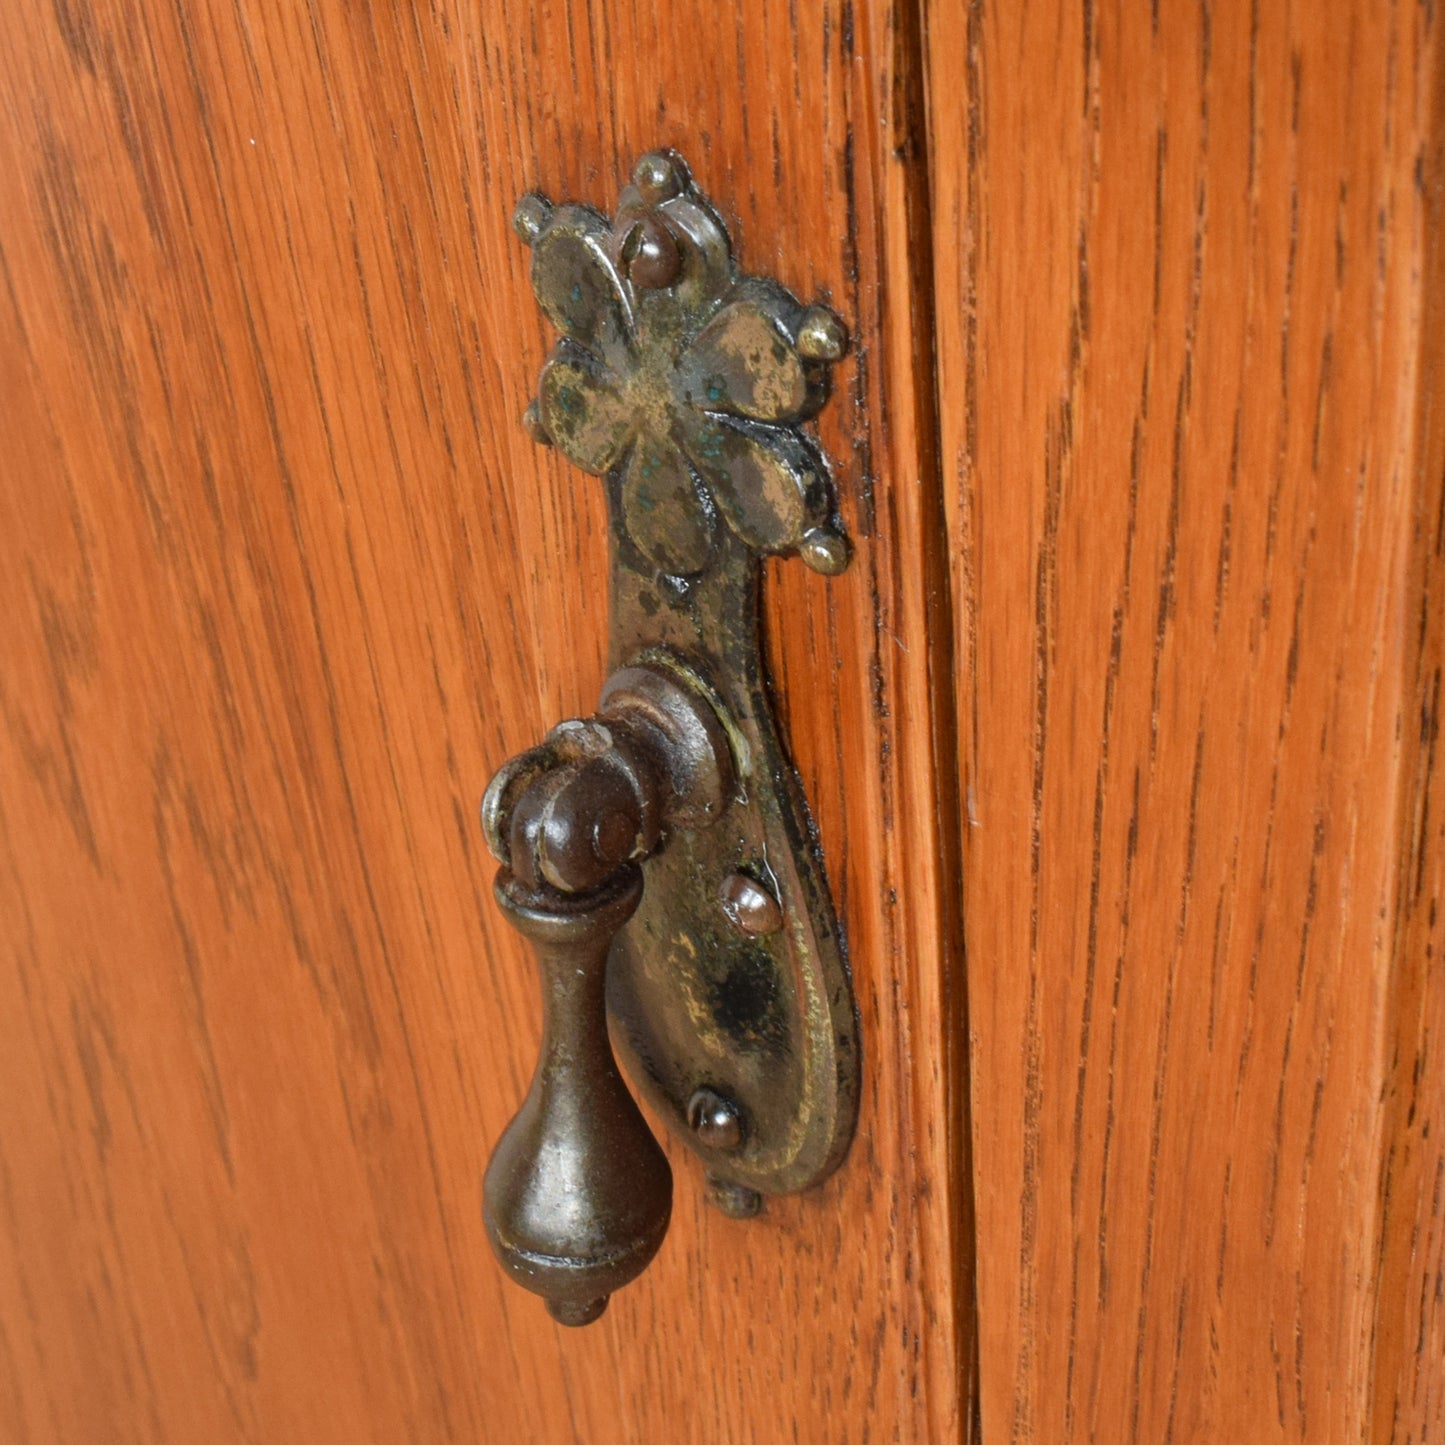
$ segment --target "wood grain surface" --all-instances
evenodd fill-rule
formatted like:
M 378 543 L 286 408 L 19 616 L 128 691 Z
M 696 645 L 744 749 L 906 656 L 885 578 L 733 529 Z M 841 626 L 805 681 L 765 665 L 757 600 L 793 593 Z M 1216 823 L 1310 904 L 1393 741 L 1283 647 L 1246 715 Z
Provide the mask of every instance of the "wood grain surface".
M 958 807 L 951 730 L 951 634 L 933 441 L 917 28 L 911 11 L 841 3 L 433 5 L 58 0 L 0 10 L 0 970 L 0 1440 L 40 1442 L 685 1442 L 946 1440 L 958 1437 L 971 1343 L 960 941 L 951 872 Z M 499 1276 L 481 1229 L 478 1186 L 486 1155 L 527 1086 L 541 1021 L 529 957 L 496 914 L 474 805 L 493 769 L 561 717 L 591 711 L 603 674 L 606 543 L 601 488 L 530 445 L 518 421 L 547 345 L 509 220 L 515 196 L 532 186 L 608 206 L 638 152 L 676 144 L 729 215 L 744 264 L 837 305 L 858 339 L 824 429 L 859 554 L 841 581 L 774 567 L 769 614 L 786 724 L 809 790 L 851 946 L 867 1056 L 862 1130 L 836 1180 L 745 1225 L 705 1211 L 696 1170 L 681 1156 L 673 1231 L 656 1266 L 589 1331 L 565 1333 Z
M 1386 1042 L 1384 1159 L 1374 1284 L 1378 1294 L 1369 1440 L 1424 1445 L 1445 1432 L 1445 966 L 1445 757 L 1441 756 L 1445 669 L 1445 113 L 1445 49 L 1436 38 L 1432 121 L 1421 146 L 1419 174 L 1424 232 L 1416 434 L 1403 644 L 1402 751 L 1398 819 L 1400 837 L 1393 912 L 1393 995 Z
M 1440 12 L 1427 4 L 1300 6 L 1213 0 L 1135 5 L 1044 0 L 1025 6 L 937 3 L 926 11 L 941 430 L 960 658 L 958 704 L 966 793 L 965 879 L 977 1220 L 981 1425 L 987 1441 L 1422 1442 L 1445 1432 L 1445 1322 L 1442 1283 L 1445 986 L 1439 965 L 1443 849 L 1439 746 L 1442 581 Z

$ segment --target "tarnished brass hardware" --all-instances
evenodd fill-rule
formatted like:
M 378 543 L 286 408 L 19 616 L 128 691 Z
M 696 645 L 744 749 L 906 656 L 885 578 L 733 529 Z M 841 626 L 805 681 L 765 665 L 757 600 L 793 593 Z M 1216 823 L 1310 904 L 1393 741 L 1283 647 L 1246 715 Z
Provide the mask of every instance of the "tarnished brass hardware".
M 497 1145 L 483 1186 L 488 1233 L 503 1265 L 565 1324 L 587 1324 L 655 1255 L 670 1219 L 672 1172 L 618 1073 L 608 1033 L 645 1099 L 706 1164 L 708 1198 L 734 1218 L 756 1214 L 765 1194 L 800 1191 L 826 1177 L 844 1157 L 855 1126 L 859 1072 L 855 1009 L 841 939 L 799 783 L 781 748 L 768 698 L 758 625 L 762 555 L 795 554 L 824 574 L 842 571 L 850 556 L 823 455 L 799 427 L 827 401 L 829 366 L 846 348 L 841 321 L 823 305 L 803 306 L 777 282 L 738 273 L 724 225 L 674 152 L 644 156 L 611 221 L 589 207 L 524 196 L 513 222 L 532 250 L 532 282 L 539 304 L 561 333 L 524 421 L 534 438 L 605 481 L 612 535 L 611 651 L 614 670 L 593 718 L 565 723 L 499 771 L 483 800 L 483 828 L 498 860 L 497 901 L 536 951 L 546 1012 L 542 1056 L 527 1099 Z

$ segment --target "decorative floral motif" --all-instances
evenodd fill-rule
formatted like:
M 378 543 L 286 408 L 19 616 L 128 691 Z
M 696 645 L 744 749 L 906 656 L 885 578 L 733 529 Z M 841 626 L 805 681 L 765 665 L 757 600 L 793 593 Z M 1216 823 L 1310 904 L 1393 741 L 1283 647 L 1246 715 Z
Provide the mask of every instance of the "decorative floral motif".
M 737 275 L 725 227 L 691 181 L 681 157 L 663 151 L 642 158 L 611 222 L 589 206 L 551 205 L 536 193 L 522 198 L 514 221 L 518 232 L 532 247 L 532 284 L 539 303 L 562 335 L 544 369 L 526 422 L 536 439 L 554 444 L 578 467 L 595 475 L 618 474 L 625 525 L 633 544 L 662 572 L 685 578 L 705 570 L 714 554 L 720 524 L 753 548 L 768 553 L 798 552 L 817 571 L 836 574 L 848 564 L 848 544 L 833 509 L 826 463 L 798 425 L 818 412 L 827 396 L 828 364 L 842 355 L 847 341 L 838 317 L 821 305 L 804 308 L 786 289 L 767 279 Z

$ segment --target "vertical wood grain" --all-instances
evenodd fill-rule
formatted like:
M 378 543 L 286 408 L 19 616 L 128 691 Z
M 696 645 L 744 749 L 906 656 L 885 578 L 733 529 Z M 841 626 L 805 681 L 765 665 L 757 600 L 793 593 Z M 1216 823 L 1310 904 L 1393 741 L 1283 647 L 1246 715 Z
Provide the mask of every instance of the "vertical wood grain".
M 967 803 L 965 856 L 983 1437 L 1001 1441 L 1425 1441 L 1442 1429 L 1440 1130 L 1445 1126 L 1436 904 L 1440 891 L 1437 744 L 1440 585 L 1438 12 L 1426 4 L 994 3 L 930 3 L 926 19 L 942 444 L 960 655 L 958 703 Z
M 1379 1226 L 1371 1433 L 1373 1445 L 1424 1445 L 1445 1430 L 1445 966 L 1445 917 L 1445 761 L 1441 755 L 1442 677 L 1445 673 L 1445 231 L 1445 47 L 1437 43 L 1433 59 L 1430 132 L 1421 148 L 1419 178 L 1424 232 L 1417 422 L 1404 629 L 1399 859 L 1395 878 L 1392 1012 L 1386 1037 L 1386 1119 Z
M 0 1016 L 0 1439 L 39 1442 L 704 1441 L 947 1440 L 958 1434 L 971 1293 L 955 907 L 947 883 L 957 806 L 951 737 L 935 733 L 952 668 L 926 353 L 931 293 L 919 218 L 921 85 L 915 22 L 886 4 L 585 4 L 98 3 L 0 10 Z M 781 700 L 848 933 L 865 1039 L 864 1117 L 850 1161 L 824 1189 L 740 1225 L 704 1210 L 695 1168 L 681 1154 L 674 1226 L 658 1262 L 590 1331 L 565 1333 L 498 1275 L 480 1226 L 479 1181 L 487 1152 L 525 1090 L 540 1027 L 531 963 L 495 913 L 474 804 L 492 769 L 560 717 L 590 710 L 603 676 L 606 537 L 600 488 L 528 443 L 518 421 L 547 344 L 508 219 L 517 193 L 535 187 L 608 205 L 638 152 L 677 144 L 729 216 L 744 264 L 837 305 L 858 342 L 823 426 L 859 554 L 841 581 L 773 567 L 769 615 Z

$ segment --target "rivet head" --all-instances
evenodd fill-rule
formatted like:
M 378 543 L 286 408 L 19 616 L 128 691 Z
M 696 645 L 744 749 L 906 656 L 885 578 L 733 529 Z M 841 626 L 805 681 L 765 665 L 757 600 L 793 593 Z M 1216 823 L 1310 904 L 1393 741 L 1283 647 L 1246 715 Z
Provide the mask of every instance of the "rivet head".
M 847 333 L 841 319 L 826 306 L 815 304 L 806 310 L 800 323 L 796 344 L 798 352 L 806 359 L 831 362 L 842 358 L 847 346 Z
M 828 528 L 818 527 L 809 530 L 804 536 L 799 546 L 799 555 L 809 568 L 825 576 L 836 576 L 846 570 L 851 556 L 849 545 L 845 537 Z
M 519 237 L 529 246 L 533 245 L 546 227 L 552 208 L 546 197 L 535 191 L 521 197 L 514 211 L 513 226 Z
M 689 1125 L 702 1143 L 708 1147 L 728 1151 L 737 1149 L 743 1141 L 744 1132 L 741 1114 L 735 1103 L 712 1089 L 704 1087 L 695 1091 L 689 1102 L 687 1113 Z
M 724 912 L 737 931 L 748 937 L 760 937 L 774 934 L 782 927 L 783 913 L 779 902 L 762 884 L 744 874 L 735 872 L 725 879 L 720 890 L 720 899 Z
M 678 195 L 682 188 L 682 179 L 675 160 L 665 152 L 652 152 L 641 157 L 634 168 L 633 179 L 643 200 L 648 204 L 654 205 Z

